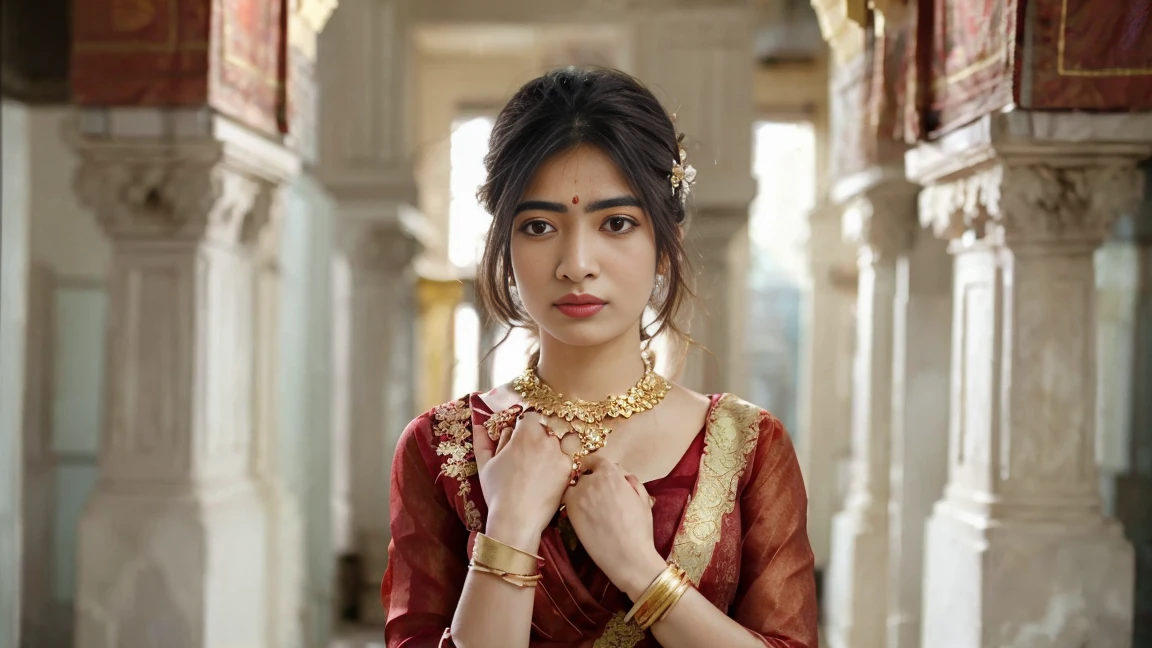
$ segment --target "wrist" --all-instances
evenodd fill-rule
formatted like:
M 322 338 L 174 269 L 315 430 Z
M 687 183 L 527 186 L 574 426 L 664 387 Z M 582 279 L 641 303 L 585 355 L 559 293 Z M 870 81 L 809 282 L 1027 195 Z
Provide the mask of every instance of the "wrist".
M 529 553 L 538 553 L 542 532 L 544 531 L 513 517 L 507 517 L 490 514 L 485 525 L 484 534 L 505 544 Z
M 637 601 L 640 597 L 664 570 L 668 567 L 668 563 L 657 553 L 653 552 L 649 557 L 629 565 L 629 571 L 622 576 L 616 586 L 633 602 Z

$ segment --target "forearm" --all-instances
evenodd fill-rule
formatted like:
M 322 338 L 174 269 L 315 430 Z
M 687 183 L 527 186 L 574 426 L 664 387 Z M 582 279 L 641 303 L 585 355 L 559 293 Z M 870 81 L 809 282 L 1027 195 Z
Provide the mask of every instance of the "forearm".
M 453 642 L 457 648 L 528 648 L 535 587 L 520 587 L 491 574 L 470 570 L 453 618 L 451 630 Z M 538 553 L 540 533 L 520 530 L 513 526 L 502 526 L 489 524 L 485 532 L 489 537 L 530 553 Z
M 660 645 L 666 648 L 703 648 L 711 646 L 724 646 L 728 648 L 763 648 L 766 644 L 757 636 L 718 609 L 694 588 L 689 588 L 680 600 L 672 607 L 664 618 L 652 626 L 650 630 Z
M 766 645 L 761 639 L 717 608 L 693 587 L 689 587 L 682 597 L 669 610 L 662 619 L 651 626 L 650 630 L 661 646 L 665 648 L 703 648 L 713 646 L 724 646 L 728 648 L 762 648 Z M 649 559 L 621 579 L 621 589 L 635 602 L 668 565 L 654 552 Z

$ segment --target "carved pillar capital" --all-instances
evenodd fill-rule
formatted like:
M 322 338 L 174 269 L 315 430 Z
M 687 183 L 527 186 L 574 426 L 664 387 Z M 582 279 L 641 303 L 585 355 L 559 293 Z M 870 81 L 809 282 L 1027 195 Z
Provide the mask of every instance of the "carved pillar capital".
M 998 245 L 1033 243 L 1078 243 L 1094 247 L 1104 239 L 1117 218 L 1135 211 L 1143 194 L 1143 175 L 1134 163 L 1107 160 L 1094 164 L 1060 165 L 1037 161 L 1016 162 L 1002 158 L 965 175 L 931 185 L 920 196 L 921 217 L 925 225 L 930 225 L 938 236 L 951 239 L 966 237 Z
M 192 243 L 204 240 L 233 245 L 250 244 L 268 221 L 277 181 L 282 181 L 289 173 L 270 175 L 254 173 L 246 164 L 234 163 L 224 143 L 212 139 L 176 145 L 152 141 L 128 142 L 118 139 L 79 140 L 76 146 L 81 162 L 73 179 L 73 187 L 81 203 L 93 211 L 104 230 L 113 241 L 183 241 Z
M 911 248 L 917 226 L 917 206 L 916 197 L 919 187 L 906 181 L 892 180 L 879 183 L 865 190 L 845 204 L 842 216 L 842 231 L 845 238 L 868 250 L 871 259 L 885 259 L 891 261 Z
M 395 223 L 351 218 L 341 221 L 338 226 L 337 239 L 338 248 L 346 258 L 354 272 L 371 274 L 393 279 L 414 277 L 412 270 L 414 261 L 423 248 L 422 244 L 411 232 Z

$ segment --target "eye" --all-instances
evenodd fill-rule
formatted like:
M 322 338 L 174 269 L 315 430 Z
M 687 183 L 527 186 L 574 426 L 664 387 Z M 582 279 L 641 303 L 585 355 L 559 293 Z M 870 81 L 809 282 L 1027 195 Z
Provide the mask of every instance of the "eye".
M 615 234 L 623 234 L 628 232 L 639 225 L 633 219 L 623 216 L 613 216 L 606 219 L 601 228 Z
M 522 224 L 518 231 L 520 231 L 531 236 L 541 236 L 556 230 L 550 223 L 542 220 L 533 220 Z

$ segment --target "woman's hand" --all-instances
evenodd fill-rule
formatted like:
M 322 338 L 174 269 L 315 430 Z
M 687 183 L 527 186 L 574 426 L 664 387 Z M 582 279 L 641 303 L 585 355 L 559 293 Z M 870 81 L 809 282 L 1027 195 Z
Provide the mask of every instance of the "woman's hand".
M 567 514 L 580 542 L 593 560 L 616 586 L 634 600 L 644 591 L 667 565 L 654 547 L 652 501 L 642 483 L 634 476 L 626 473 L 615 463 L 593 454 L 584 458 L 583 470 L 590 472 L 581 476 L 575 486 L 569 487 L 564 497 Z
M 571 475 L 571 459 L 561 450 L 557 439 L 550 435 L 540 414 L 526 411 L 515 420 L 513 426 L 502 427 L 494 445 L 488 438 L 474 438 L 488 433 L 478 429 L 473 436 L 479 479 L 488 508 L 486 534 L 513 546 L 530 551 L 538 547 L 540 536 L 557 511 Z

